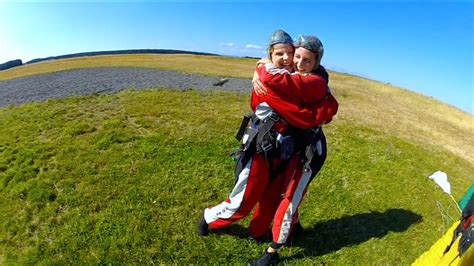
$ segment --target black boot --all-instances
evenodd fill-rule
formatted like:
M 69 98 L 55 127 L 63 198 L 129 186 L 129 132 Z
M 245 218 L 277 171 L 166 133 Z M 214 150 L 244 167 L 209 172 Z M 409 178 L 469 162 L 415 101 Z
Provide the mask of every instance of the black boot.
M 280 259 L 279 253 L 278 252 L 270 253 L 266 250 L 264 254 L 261 257 L 250 262 L 250 265 L 261 266 L 273 265 L 277 265 L 279 263 Z
M 208 236 L 209 234 L 209 227 L 204 217 L 204 213 L 203 213 L 199 222 L 198 227 L 198 233 L 202 236 Z

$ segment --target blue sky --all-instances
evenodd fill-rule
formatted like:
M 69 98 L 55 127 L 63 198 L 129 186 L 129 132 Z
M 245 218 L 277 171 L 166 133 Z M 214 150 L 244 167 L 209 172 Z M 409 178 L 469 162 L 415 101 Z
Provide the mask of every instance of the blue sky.
M 238 2 L 163 2 L 119 3 L 107 2 L 101 3 L 85 2 L 79 3 L 61 2 L 39 3 L 35 1 L 22 3 L 0 1 L 0 63 L 15 59 L 21 59 L 25 62 L 37 58 L 82 52 L 127 49 L 180 49 L 236 56 L 264 56 L 267 39 L 271 32 L 281 27 L 295 37 L 299 34 L 316 34 L 326 46 L 322 64 L 333 70 L 349 73 L 392 84 L 433 97 L 470 113 L 474 114 L 474 58 L 473 54 L 474 34 L 473 30 L 474 2 L 315 2 Z

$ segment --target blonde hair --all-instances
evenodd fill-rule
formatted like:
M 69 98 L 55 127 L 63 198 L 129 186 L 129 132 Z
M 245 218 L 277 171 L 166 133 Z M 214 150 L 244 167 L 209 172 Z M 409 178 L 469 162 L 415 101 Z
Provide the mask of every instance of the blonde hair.
M 273 46 L 272 46 L 268 48 L 268 58 L 271 59 L 271 54 L 272 54 L 274 50 Z

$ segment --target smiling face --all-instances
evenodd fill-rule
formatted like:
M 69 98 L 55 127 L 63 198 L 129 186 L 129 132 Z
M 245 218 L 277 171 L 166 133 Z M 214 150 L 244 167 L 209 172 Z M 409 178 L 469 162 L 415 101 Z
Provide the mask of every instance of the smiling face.
M 271 49 L 271 54 L 270 52 L 271 59 L 273 63 L 276 67 L 280 68 L 284 68 L 290 71 L 294 70 L 293 69 L 293 62 L 294 50 L 293 45 L 280 43 L 281 44 L 275 44 Z
M 302 47 L 299 47 L 295 49 L 294 59 L 293 59 L 296 70 L 301 73 L 310 73 L 313 69 L 315 67 L 316 61 L 316 54 L 307 49 Z

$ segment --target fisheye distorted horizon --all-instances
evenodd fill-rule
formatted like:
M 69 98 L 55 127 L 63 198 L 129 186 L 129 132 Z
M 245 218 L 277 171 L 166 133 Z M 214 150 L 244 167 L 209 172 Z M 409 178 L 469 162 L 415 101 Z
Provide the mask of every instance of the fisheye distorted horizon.
M 267 2 L 219 3 L 215 2 L 197 3 L 63 3 L 24 3 L 2 2 L 0 6 L 0 63 L 16 59 L 26 62 L 33 59 L 84 52 L 137 49 L 171 49 L 212 53 L 230 56 L 265 57 L 266 42 L 270 33 L 276 29 L 284 29 L 294 37 L 300 34 L 316 34 L 326 46 L 322 64 L 333 70 L 353 74 L 388 83 L 431 96 L 473 114 L 474 108 L 473 73 L 474 68 L 473 47 L 473 2 L 440 2 L 382 3 L 319 3 L 303 2 L 297 3 Z

